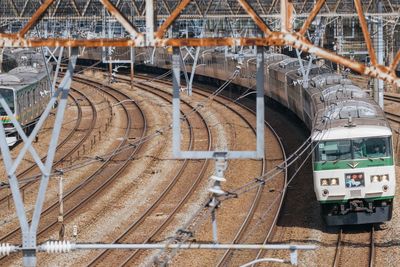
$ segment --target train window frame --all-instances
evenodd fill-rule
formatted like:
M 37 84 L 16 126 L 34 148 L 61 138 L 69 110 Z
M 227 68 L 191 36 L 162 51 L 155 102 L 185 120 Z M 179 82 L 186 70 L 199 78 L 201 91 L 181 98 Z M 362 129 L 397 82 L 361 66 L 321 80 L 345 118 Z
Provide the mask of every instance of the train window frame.
M 15 92 L 12 88 L 8 88 L 4 87 L 6 88 L 0 88 L 0 90 L 5 90 L 7 93 L 7 95 L 3 96 L 3 97 L 7 103 L 13 114 L 15 114 L 15 100 L 16 96 Z M 0 106 L 1 116 L 2 116 L 6 115 L 6 111 Z M 8 101 L 11 99 L 9 99 L 10 95 L 12 96 L 12 101 Z M 11 91 L 11 94 L 10 93 L 9 95 L 9 91 Z M 12 105 L 9 104 L 12 102 Z
M 392 136 L 377 136 L 373 137 L 364 137 L 348 139 L 321 140 L 315 143 L 314 155 L 314 162 L 332 162 L 344 160 L 369 160 L 379 158 L 389 158 L 393 156 L 392 145 Z M 325 142 L 329 142 L 333 143 L 340 141 L 349 141 L 350 145 L 351 158 L 339 158 L 337 157 L 334 159 L 323 158 L 320 152 L 320 148 L 325 147 Z M 379 139 L 381 143 L 381 147 L 379 148 L 379 152 L 373 153 L 367 153 L 367 146 L 376 148 L 376 143 L 369 144 L 365 144 L 365 150 L 361 145 L 362 156 L 356 156 L 355 149 L 356 151 L 355 141 L 360 140 L 364 143 L 370 142 L 375 139 L 375 140 Z

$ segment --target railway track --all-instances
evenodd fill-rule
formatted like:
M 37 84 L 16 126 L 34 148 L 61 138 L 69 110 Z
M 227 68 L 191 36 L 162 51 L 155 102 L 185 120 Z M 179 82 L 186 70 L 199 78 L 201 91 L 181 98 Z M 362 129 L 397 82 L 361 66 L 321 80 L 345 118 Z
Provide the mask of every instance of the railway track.
M 97 118 L 97 111 L 94 105 L 86 95 L 72 88 L 70 91 L 74 93 L 70 95 L 77 108 L 77 117 L 74 125 L 72 129 L 68 134 L 57 146 L 56 151 L 57 151 L 53 165 L 55 169 L 78 150 L 84 142 L 88 139 L 94 128 Z M 30 177 L 36 177 L 38 169 L 36 164 L 32 164 L 32 165 L 17 175 L 18 179 L 25 179 Z M 91 115 L 89 125 L 87 121 L 83 121 L 82 102 L 77 99 L 80 99 L 89 104 L 91 111 Z M 2 190 L 6 193 L 0 196 L 0 206 L 5 209 L 5 204 L 9 205 L 9 202 L 12 197 L 11 192 Z M 21 192 L 27 191 L 32 185 L 36 184 L 38 180 L 33 178 L 32 181 L 22 184 L 20 188 Z M 70 147 L 64 151 L 60 151 L 67 145 Z M 32 190 L 28 193 L 32 194 L 36 193 L 36 190 Z M 41 160 L 43 163 L 46 159 L 45 155 Z
M 116 147 L 107 159 L 103 159 L 101 166 L 95 170 L 92 174 L 86 177 L 77 185 L 65 193 L 64 198 L 64 220 L 71 218 L 76 212 L 87 204 L 92 200 L 118 177 L 128 165 L 133 157 L 139 152 L 141 145 L 131 146 L 121 152 L 119 150 L 127 145 L 128 141 L 134 138 L 141 139 L 146 133 L 147 125 L 144 113 L 136 103 L 127 95 L 113 89 L 91 81 L 80 78 L 76 78 L 79 82 L 93 86 L 105 93 L 117 103 L 121 103 L 120 106 L 125 115 L 126 125 L 123 138 L 118 143 Z M 57 217 L 58 215 L 58 202 L 53 202 L 42 211 L 41 218 L 41 223 L 37 234 L 38 238 L 42 237 L 48 232 L 58 225 Z M 1 242 L 10 242 L 15 243 L 16 238 L 20 232 L 19 227 L 1 237 Z M 135 119 L 132 117 L 136 114 Z
M 241 225 L 235 237 L 231 243 L 236 244 L 244 241 L 249 242 L 245 235 L 248 229 L 251 229 L 251 224 L 255 220 L 254 216 L 257 208 L 260 204 L 265 187 L 262 183 L 258 188 L 252 204 L 245 219 Z M 268 230 L 262 241 L 263 244 L 266 244 L 273 233 L 273 231 L 277 221 L 283 204 L 287 182 L 287 173 L 288 172 L 284 171 L 284 180 L 281 188 L 277 191 L 281 191 L 281 196 L 276 208 L 272 213 L 272 222 L 268 221 Z M 230 250 L 227 250 L 218 262 L 217 266 L 227 266 L 231 262 L 237 262 L 232 259 L 234 251 Z M 282 161 L 286 161 L 286 156 L 284 148 L 280 138 L 271 126 L 266 120 L 264 125 L 271 131 L 275 138 L 279 143 L 283 156 Z M 266 163 L 264 161 L 263 167 L 261 174 L 265 174 L 265 167 Z M 244 108 L 250 111 L 255 115 L 254 111 L 242 105 L 240 105 Z M 262 251 L 259 251 L 256 256 L 256 260 L 261 255 Z M 266 159 L 269 155 L 265 155 Z
M 400 114 L 386 110 L 385 113 L 388 120 L 392 122 L 399 123 L 400 125 Z M 400 95 L 399 97 L 392 95 L 385 94 L 384 97 L 385 100 L 388 100 L 393 102 L 400 103 Z
M 256 210 L 259 205 L 261 200 L 264 187 L 262 184 L 257 189 L 248 212 L 240 227 L 232 241 L 232 243 L 236 243 L 240 242 L 249 226 L 250 226 Z M 234 110 L 230 105 L 233 101 L 223 96 L 218 96 L 214 101 L 221 105 L 225 107 L 239 116 L 244 121 L 249 125 L 255 135 L 255 128 L 244 115 Z M 272 225 L 266 235 L 262 240 L 265 244 L 269 238 L 273 231 L 273 225 L 275 225 L 283 202 L 284 197 L 285 193 L 282 193 L 280 201 L 276 211 L 273 216 L 273 221 Z M 226 265 L 232 257 L 233 251 L 227 250 L 219 261 L 217 265 L 222 266 Z M 270 125 L 265 121 L 265 125 L 272 131 L 279 143 L 284 155 L 283 143 L 282 145 L 279 138 Z M 234 103 L 238 106 L 255 116 L 254 111 L 238 103 Z M 192 91 L 196 94 L 200 94 L 204 97 L 208 97 L 207 94 L 197 89 L 197 90 Z M 284 181 L 282 188 L 283 191 L 286 186 L 287 176 L 285 175 Z M 171 83 L 167 81 L 157 81 L 157 83 L 162 83 L 171 86 Z M 263 161 L 261 173 L 262 175 L 265 171 L 265 161 Z M 123 81 L 129 82 L 129 80 L 122 78 L 119 79 Z M 259 254 L 262 252 L 260 250 Z M 124 266 L 125 264 L 129 262 L 125 262 Z
M 132 241 L 145 243 L 151 241 L 165 229 L 170 224 L 174 217 L 187 201 L 203 178 L 208 165 L 208 161 L 194 161 L 184 160 L 176 174 L 167 186 L 151 205 L 116 239 L 112 243 L 119 243 Z M 182 114 L 189 129 L 189 138 L 188 150 L 207 150 L 211 149 L 211 131 L 200 113 L 196 112 L 197 119 L 193 120 L 189 120 L 185 115 L 194 108 L 189 103 L 183 102 L 181 114 Z M 114 264 L 126 265 L 133 261 L 140 253 L 138 250 L 131 253 L 124 251 L 116 251 L 106 250 L 99 254 L 88 266 L 106 265 L 111 262 Z M 154 90 L 151 86 L 141 85 L 140 89 L 151 93 L 169 103 L 172 103 L 170 99 L 171 95 L 163 91 Z M 158 214 L 165 214 L 165 218 L 160 220 L 155 219 Z M 150 228 L 150 234 L 144 237 L 142 233 L 147 226 L 146 232 Z M 198 139 L 202 140 L 206 139 L 207 143 L 200 141 L 199 145 L 193 135 Z M 182 188 L 187 188 L 183 191 L 177 194 Z M 197 129 L 196 135 L 194 134 L 193 129 Z M 149 224 L 154 224 L 155 227 L 149 227 Z M 195 174 L 193 178 L 188 178 Z M 204 132 L 200 133 L 201 129 Z
M 375 235 L 374 226 L 370 225 L 368 230 L 363 233 L 361 233 L 362 237 L 362 241 L 354 241 L 354 238 L 350 237 L 347 241 L 346 237 L 351 235 L 355 231 L 351 231 L 348 233 L 344 233 L 345 229 L 340 228 L 337 241 L 335 254 L 333 263 L 333 267 L 346 266 L 366 266 L 373 267 L 375 263 Z M 356 234 L 360 235 L 359 233 Z

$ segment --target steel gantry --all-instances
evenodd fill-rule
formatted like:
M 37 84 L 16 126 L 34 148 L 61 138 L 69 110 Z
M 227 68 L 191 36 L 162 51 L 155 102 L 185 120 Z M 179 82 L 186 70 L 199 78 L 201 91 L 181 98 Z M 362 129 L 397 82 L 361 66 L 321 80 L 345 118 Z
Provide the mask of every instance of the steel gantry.
M 385 17 L 395 28 L 398 22 L 400 4 L 398 0 L 389 0 L 383 1 L 379 10 L 377 3 L 381 0 L 322 0 L 314 1 L 306 0 L 302 1 L 276 0 L 223 0 L 219 1 L 185 0 L 181 1 L 155 0 L 139 1 L 127 0 L 93 0 L 89 1 L 77 0 L 55 0 L 35 1 L 7 0 L 0 10 L 3 33 L 0 33 L 0 47 L 37 47 L 41 46 L 54 47 L 60 46 L 69 47 L 102 47 L 106 46 L 137 47 L 149 46 L 154 47 L 177 46 L 290 46 L 340 64 L 357 72 L 400 86 L 400 79 L 395 75 L 396 68 L 400 61 L 400 52 L 398 48 L 388 57 L 392 58 L 390 62 L 385 63 L 376 59 L 375 51 L 368 28 L 367 19 L 373 17 Z M 306 32 L 313 27 L 312 23 L 317 16 L 322 17 L 345 17 L 358 19 L 362 30 L 370 59 L 371 63 L 360 62 L 337 54 L 333 51 L 315 45 L 306 37 Z M 242 37 L 227 31 L 223 37 L 211 37 L 207 34 L 199 38 L 181 38 L 173 31 L 170 35 L 167 30 L 175 23 L 184 20 L 206 19 L 210 20 L 222 17 L 234 19 L 250 19 L 257 28 L 259 32 L 253 36 Z M 110 38 L 91 36 L 87 36 L 87 24 L 100 22 L 103 8 L 107 10 L 110 15 L 121 24 L 126 33 L 124 37 L 114 36 Z M 72 36 L 64 38 L 56 31 L 46 38 L 37 36 L 33 30 L 34 26 L 41 28 L 43 24 L 59 26 L 64 22 L 74 22 L 77 28 Z M 271 27 L 273 20 L 278 20 L 280 27 Z
M 362 74 L 400 86 L 400 80 L 396 73 L 396 68 L 400 61 L 400 52 L 397 46 L 393 44 L 391 60 L 383 60 L 382 49 L 383 20 L 392 27 L 392 32 L 396 32 L 400 8 L 399 0 L 386 0 L 379 4 L 374 0 L 305 0 L 301 1 L 277 0 L 185 0 L 179 1 L 159 0 L 5 0 L 0 7 L 0 48 L 2 53 L 4 47 L 47 47 L 51 56 L 57 60 L 57 71 L 59 66 L 64 47 L 73 48 L 67 72 L 57 90 L 55 90 L 55 80 L 51 81 L 53 89 L 53 96 L 30 136 L 26 136 L 0 94 L 0 103 L 12 121 L 24 142 L 23 146 L 16 159 L 12 159 L 5 137 L 4 127 L 0 123 L 0 146 L 22 233 L 22 246 L 4 244 L 0 246 L 0 254 L 22 251 L 24 266 L 34 266 L 36 262 L 36 253 L 40 251 L 53 252 L 68 252 L 75 249 L 100 249 L 109 248 L 132 249 L 165 248 L 166 244 L 72 244 L 68 242 L 48 242 L 44 244 L 37 244 L 36 235 L 48 183 L 51 173 L 55 150 L 60 132 L 69 89 L 78 53 L 78 47 L 131 47 L 131 63 L 135 59 L 133 47 L 173 47 L 173 153 L 178 158 L 212 158 L 216 160 L 215 174 L 210 177 L 216 182 L 210 190 L 213 194 L 210 204 L 213 208 L 212 219 L 214 244 L 179 244 L 179 248 L 196 249 L 219 249 L 229 247 L 240 249 L 288 249 L 295 252 L 299 249 L 315 249 L 315 246 L 228 245 L 218 244 L 215 210 L 218 205 L 217 198 L 223 192 L 220 185 L 225 179 L 226 160 L 232 158 L 260 158 L 264 156 L 264 115 L 263 46 L 289 46 L 306 53 L 338 63 Z M 257 126 L 256 151 L 180 151 L 180 74 L 184 59 L 181 53 L 180 47 L 211 47 L 214 46 L 254 46 L 257 66 L 256 80 Z M 330 18 L 335 17 L 358 19 L 371 63 L 361 62 L 338 54 L 334 51 L 323 47 L 318 40 L 310 41 L 308 33 L 317 31 L 315 18 Z M 17 169 L 28 150 L 43 174 L 31 222 L 27 218 L 16 175 Z M 31 143 L 60 96 L 60 100 L 57 110 L 53 132 L 46 162 L 42 163 Z M 180 23 L 190 21 L 197 25 L 216 22 L 212 25 L 229 25 L 221 32 L 203 29 L 199 35 L 189 36 L 188 31 L 182 36 L 179 30 Z M 110 31 L 106 34 L 97 30 L 98 24 L 102 25 L 106 14 L 116 24 L 121 26 L 122 32 Z M 369 22 L 373 16 L 378 22 L 376 26 L 378 45 L 374 48 Z M 241 31 L 241 27 L 246 24 L 251 24 L 252 30 Z M 195 69 L 200 50 L 196 49 L 193 69 Z M 297 256 L 293 254 L 293 263 L 297 263 Z M 55 54 L 60 47 L 58 60 Z M 303 69 L 303 74 L 307 77 L 307 71 Z M 378 83 L 379 93 L 382 87 Z

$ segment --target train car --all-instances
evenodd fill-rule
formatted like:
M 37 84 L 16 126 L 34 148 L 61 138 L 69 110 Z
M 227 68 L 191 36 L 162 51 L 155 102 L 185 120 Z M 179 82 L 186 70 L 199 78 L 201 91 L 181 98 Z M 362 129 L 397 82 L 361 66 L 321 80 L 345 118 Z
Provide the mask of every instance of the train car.
M 266 53 L 264 57 L 265 71 L 265 94 L 294 112 L 305 124 L 310 129 L 313 145 L 313 180 L 316 197 L 320 204 L 322 216 L 328 225 L 342 225 L 380 223 L 391 219 L 396 182 L 391 129 L 381 108 L 369 96 L 365 91 L 355 85 L 347 78 L 334 73 L 328 68 L 311 64 L 308 82 L 303 80 L 300 61 L 281 54 Z M 196 69 L 196 74 L 227 81 L 238 68 L 238 62 L 232 58 L 228 58 L 221 52 L 208 50 L 202 57 L 204 66 Z M 241 64 L 240 73 L 232 82 L 244 87 L 254 87 L 255 63 L 251 58 L 246 58 L 248 64 Z M 156 65 L 170 68 L 171 59 L 164 56 Z M 302 61 L 303 66 L 308 66 L 308 61 Z M 186 66 L 189 71 L 191 66 Z
M 17 51 L 19 66 L 11 70 L 7 73 L 0 74 L 0 92 L 10 108 L 13 114 L 19 122 L 26 133 L 28 133 L 39 117 L 43 112 L 51 96 L 47 73 L 46 69 L 43 62 L 39 54 L 29 51 Z M 10 119 L 7 115 L 4 109 L 0 106 L 0 116 L 7 135 L 7 142 L 9 146 L 13 146 L 20 138 L 17 133 L 15 128 Z

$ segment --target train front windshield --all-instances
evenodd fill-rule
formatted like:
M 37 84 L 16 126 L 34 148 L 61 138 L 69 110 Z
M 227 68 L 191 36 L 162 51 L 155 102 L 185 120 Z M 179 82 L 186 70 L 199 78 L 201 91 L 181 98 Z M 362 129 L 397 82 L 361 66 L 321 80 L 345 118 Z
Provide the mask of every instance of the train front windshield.
M 13 114 L 14 112 L 14 94 L 13 90 L 4 88 L 0 88 L 0 93 L 3 97 L 4 99 L 7 103 Z M 2 106 L 1 104 L 0 106 L 0 115 L 7 115 L 5 111 Z
M 389 157 L 392 155 L 391 148 L 391 144 L 390 137 L 376 137 L 372 138 L 364 138 L 341 140 L 337 140 L 321 141 L 316 145 L 315 152 L 315 161 L 335 161 L 340 160 L 363 159 L 371 159 L 376 158 Z

